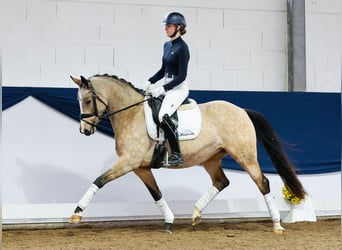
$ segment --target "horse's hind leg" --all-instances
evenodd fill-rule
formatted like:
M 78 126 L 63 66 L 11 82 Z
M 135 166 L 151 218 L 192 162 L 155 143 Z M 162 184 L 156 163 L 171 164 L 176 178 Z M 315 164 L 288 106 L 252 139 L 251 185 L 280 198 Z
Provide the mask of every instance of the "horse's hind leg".
M 275 204 L 274 199 L 270 192 L 269 180 L 263 175 L 256 157 L 249 157 L 250 160 L 242 161 L 237 161 L 251 177 L 258 187 L 261 193 L 262 193 L 266 204 L 270 215 L 274 224 L 274 232 L 278 234 L 283 232 L 284 230 L 280 223 L 280 214 Z
M 195 203 L 195 207 L 192 216 L 192 225 L 194 226 L 201 221 L 201 213 L 205 208 L 217 195 L 222 190 L 229 185 L 229 181 L 225 175 L 222 169 L 221 164 L 222 159 L 225 155 L 223 153 L 219 153 L 214 156 L 202 164 L 210 176 L 212 181 L 213 186 L 211 186 L 209 190 L 201 196 L 199 200 Z
M 135 170 L 134 169 L 135 174 L 141 179 L 149 191 L 156 203 L 164 217 L 165 220 L 164 231 L 168 233 L 171 233 L 171 228 L 174 221 L 174 215 L 162 195 L 156 182 L 152 172 L 151 169 L 143 168 L 139 168 Z

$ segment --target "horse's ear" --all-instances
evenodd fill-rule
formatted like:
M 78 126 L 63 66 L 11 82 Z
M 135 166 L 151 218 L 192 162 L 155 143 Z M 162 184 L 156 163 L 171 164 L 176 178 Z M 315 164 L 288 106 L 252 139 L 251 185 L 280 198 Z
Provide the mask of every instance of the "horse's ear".
M 85 77 L 81 76 L 80 75 L 81 81 L 81 83 L 83 87 L 88 88 L 89 88 L 89 82 Z
M 70 75 L 70 77 L 73 81 L 74 82 L 81 88 L 81 87 L 88 88 L 89 88 L 89 83 L 87 79 L 85 77 L 81 76 L 80 75 L 80 79 L 76 78 L 74 78 L 74 77 Z
M 78 86 L 82 86 L 80 85 L 82 84 L 80 79 L 74 78 L 74 77 L 70 75 L 70 77 L 74 83 L 75 82 Z

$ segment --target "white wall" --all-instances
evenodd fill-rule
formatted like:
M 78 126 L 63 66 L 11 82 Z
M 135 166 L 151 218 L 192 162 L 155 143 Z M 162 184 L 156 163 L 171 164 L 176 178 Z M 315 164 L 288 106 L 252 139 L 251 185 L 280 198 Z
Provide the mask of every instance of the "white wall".
M 75 1 L 37 0 L 12 0 L 2 2 L 3 19 L 2 23 L 3 57 L 3 84 L 9 86 L 49 86 L 74 87 L 68 77 L 70 74 L 90 76 L 99 73 L 115 74 L 130 81 L 139 86 L 160 67 L 163 41 L 167 40 L 161 21 L 167 12 L 176 10 L 185 14 L 188 22 L 188 33 L 184 37 L 191 49 L 191 59 L 188 79 L 192 89 L 259 90 L 263 91 L 276 90 L 287 90 L 286 0 L 277 0 L 211 1 L 207 0 L 195 1 L 178 1 L 132 0 L 128 1 L 104 0 Z M 338 0 L 332 1 L 316 1 L 307 1 L 308 91 L 340 91 L 341 70 L 339 66 L 341 62 L 341 34 L 340 13 L 342 2 Z
M 306 48 L 307 78 L 307 91 L 330 92 L 341 92 L 341 84 L 342 46 L 342 1 L 338 0 L 306 0 Z

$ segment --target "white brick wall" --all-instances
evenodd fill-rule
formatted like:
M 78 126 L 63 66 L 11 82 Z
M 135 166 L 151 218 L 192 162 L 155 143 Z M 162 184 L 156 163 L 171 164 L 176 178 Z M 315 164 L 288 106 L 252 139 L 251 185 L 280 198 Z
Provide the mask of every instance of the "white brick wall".
M 191 89 L 259 90 L 263 91 L 287 89 L 286 0 L 259 0 L 225 1 L 193 0 L 185 1 L 129 0 L 125 2 L 116 0 L 63 1 L 53 0 L 13 0 L 1 2 L 2 16 L 2 75 L 3 84 L 7 86 L 47 86 L 74 87 L 69 78 L 69 74 L 89 76 L 100 73 L 115 74 L 132 82 L 139 87 L 145 80 L 160 68 L 163 42 L 167 40 L 161 20 L 167 12 L 176 10 L 185 14 L 188 24 L 188 33 L 183 37 L 189 44 L 191 56 L 188 79 Z M 312 0 L 306 2 L 307 8 L 307 75 L 309 91 L 339 91 L 341 79 L 341 41 L 341 16 L 338 11 L 342 8 L 339 0 L 322 1 Z
M 342 1 L 338 0 L 306 0 L 306 37 L 307 87 L 307 91 L 332 92 L 341 92 L 341 82 L 342 49 Z

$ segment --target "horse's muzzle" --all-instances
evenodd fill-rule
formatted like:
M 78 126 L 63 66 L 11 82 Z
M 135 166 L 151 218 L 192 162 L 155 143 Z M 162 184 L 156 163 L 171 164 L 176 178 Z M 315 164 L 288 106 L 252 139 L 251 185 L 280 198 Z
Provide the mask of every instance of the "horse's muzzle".
M 80 132 L 80 133 L 85 135 L 88 136 L 92 135 L 95 131 L 94 130 L 94 129 L 89 130 L 87 129 L 82 129 L 81 126 L 79 130 Z

